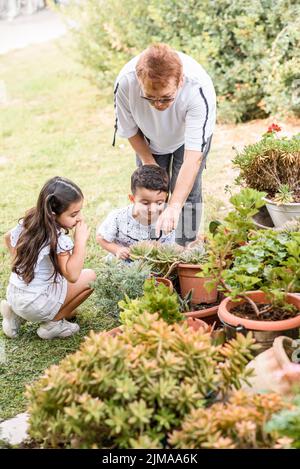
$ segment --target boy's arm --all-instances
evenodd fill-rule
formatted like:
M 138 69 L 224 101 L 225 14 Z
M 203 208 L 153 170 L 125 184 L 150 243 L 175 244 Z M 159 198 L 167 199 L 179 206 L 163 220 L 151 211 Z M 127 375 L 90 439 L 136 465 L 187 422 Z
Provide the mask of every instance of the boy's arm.
M 116 256 L 117 258 L 124 259 L 128 259 L 129 257 L 129 252 L 130 252 L 129 248 L 116 244 L 118 243 L 110 242 L 106 241 L 101 235 L 97 235 L 96 238 L 97 243 L 104 249 L 109 252 Z
M 9 251 L 12 257 L 14 257 L 16 253 L 16 249 L 11 245 L 11 233 L 9 230 L 4 236 L 4 243 L 7 248 Z

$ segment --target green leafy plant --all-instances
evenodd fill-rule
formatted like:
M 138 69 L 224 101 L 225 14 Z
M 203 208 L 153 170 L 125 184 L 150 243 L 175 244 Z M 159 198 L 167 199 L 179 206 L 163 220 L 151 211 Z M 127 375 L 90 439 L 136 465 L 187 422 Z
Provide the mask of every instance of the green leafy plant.
M 255 347 L 252 337 L 239 335 L 236 339 L 223 346 L 212 345 L 210 334 L 196 331 L 184 324 L 169 325 L 155 314 L 145 313 L 138 317 L 134 326 L 125 327 L 122 334 L 113 337 L 106 333 L 91 333 L 76 353 L 68 356 L 57 365 L 50 367 L 41 378 L 26 388 L 29 407 L 29 435 L 43 447 L 102 448 L 161 448 L 167 446 L 167 438 L 173 430 L 179 428 L 183 419 L 192 409 L 199 408 L 211 401 L 213 395 L 225 395 L 234 388 L 239 388 L 252 371 L 244 368 L 252 356 L 252 351 Z
M 233 161 L 234 165 L 239 168 L 240 172 L 236 182 L 246 184 L 246 186 L 260 191 L 266 191 L 269 197 L 278 202 L 284 203 L 285 201 L 292 202 L 300 202 L 300 135 L 295 135 L 289 139 L 285 137 L 279 138 L 274 130 L 264 134 L 259 142 L 246 146 L 241 153 L 237 154 Z
M 287 448 L 291 447 L 292 440 L 284 440 L 280 439 L 280 433 L 270 425 L 266 427 L 273 430 L 269 432 L 264 431 L 265 422 L 271 419 L 274 413 L 290 407 L 280 395 L 275 394 L 250 395 L 242 391 L 237 391 L 231 395 L 228 402 L 224 403 L 216 403 L 207 409 L 203 408 L 193 409 L 190 414 L 185 417 L 180 430 L 175 430 L 169 438 L 169 442 L 172 447 L 179 448 L 194 449 L 199 448 L 222 449 Z M 283 410 L 284 414 L 292 411 Z
M 265 427 L 265 431 L 271 433 L 275 432 L 285 439 L 290 439 L 292 443 L 292 447 L 300 449 L 300 396 L 299 394 L 295 396 L 293 402 L 294 406 L 292 408 L 288 409 L 281 410 L 281 412 L 278 410 L 266 424 Z M 298 375 L 298 381 L 299 379 L 299 373 Z
M 182 298 L 179 294 L 178 297 L 179 305 L 181 313 L 182 312 L 187 312 L 191 311 L 193 307 L 192 304 L 193 289 L 192 289 L 183 297 Z
M 149 313 L 156 313 L 169 324 L 185 320 L 184 317 L 180 312 L 178 297 L 177 293 L 170 293 L 169 288 L 162 284 L 156 285 L 155 283 L 155 279 L 145 280 L 144 287 L 144 292 L 142 296 L 135 299 L 131 299 L 126 295 L 125 300 L 119 301 L 120 315 L 120 319 L 123 324 L 129 325 L 133 325 L 137 318 L 146 311 Z
M 118 302 L 126 297 L 130 298 L 136 298 L 143 293 L 143 287 L 145 279 L 150 277 L 150 270 L 146 265 L 142 265 L 138 262 L 134 262 L 130 264 L 125 264 L 123 261 L 113 260 L 101 263 L 99 267 L 96 269 L 97 279 L 93 284 L 94 290 L 94 300 L 97 307 L 103 312 L 118 317 L 119 315 L 119 309 Z
M 222 223 L 216 225 L 212 233 L 209 234 L 208 243 L 208 257 L 207 262 L 202 265 L 202 272 L 196 274 L 200 277 L 209 277 L 213 279 L 206 284 L 208 289 L 213 288 L 217 285 L 219 289 L 227 292 L 229 291 L 224 278 L 224 271 L 232 266 L 236 251 L 239 247 L 247 243 L 250 234 L 254 227 L 252 218 L 265 203 L 262 199 L 265 194 L 249 188 L 245 188 L 238 194 L 231 196 L 230 201 L 234 208 L 233 210 L 229 212 Z
M 207 249 L 205 243 L 200 243 L 192 247 L 185 249 L 177 245 L 167 245 L 156 242 L 151 242 L 145 241 L 137 243 L 130 248 L 130 255 L 131 259 L 141 261 L 144 265 L 148 265 L 152 272 L 156 275 L 172 278 L 176 277 L 176 267 L 181 263 L 201 265 L 203 263 L 207 260 Z
M 285 302 L 286 293 L 292 293 L 300 290 L 300 267 L 299 263 L 300 253 L 300 232 L 282 232 L 271 230 L 261 230 L 252 234 L 248 243 L 236 250 L 234 260 L 232 266 L 223 272 L 223 278 L 232 298 L 239 297 L 242 292 L 254 290 L 259 290 L 264 291 L 272 304 L 277 306 L 284 311 L 294 314 L 298 311 L 293 307 Z
M 273 230 L 262 230 L 258 232 L 254 231 L 252 217 L 264 203 L 262 199 L 264 194 L 246 187 L 237 195 L 231 197 L 230 201 L 236 209 L 229 213 L 222 224 L 218 225 L 209 239 L 210 248 L 208 262 L 202 266 L 202 272 L 196 275 L 212 277 L 212 281 L 207 284 L 208 288 L 216 285 L 234 300 L 245 299 L 250 305 L 258 318 L 260 314 L 258 307 L 244 292 L 260 289 L 265 292 L 272 305 L 280 308 L 285 313 L 297 314 L 295 308 L 286 302 L 286 293 L 297 291 L 299 287 L 299 258 L 300 254 L 299 233 L 284 233 Z

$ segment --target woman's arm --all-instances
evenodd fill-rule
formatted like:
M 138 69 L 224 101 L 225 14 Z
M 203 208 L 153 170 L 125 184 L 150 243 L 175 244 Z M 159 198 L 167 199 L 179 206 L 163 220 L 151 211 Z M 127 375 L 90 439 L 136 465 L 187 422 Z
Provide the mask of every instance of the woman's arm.
M 143 165 L 148 165 L 152 164 L 157 165 L 157 164 L 148 146 L 145 141 L 143 136 L 140 130 L 139 130 L 137 134 L 135 136 L 128 138 L 128 140 L 135 151 L 138 155 L 142 161 Z

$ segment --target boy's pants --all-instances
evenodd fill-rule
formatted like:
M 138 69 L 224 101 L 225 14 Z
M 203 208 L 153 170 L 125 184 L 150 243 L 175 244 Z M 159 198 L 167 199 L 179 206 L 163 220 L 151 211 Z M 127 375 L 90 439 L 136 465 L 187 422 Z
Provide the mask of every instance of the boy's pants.
M 210 136 L 208 140 L 203 154 L 203 158 L 191 192 L 190 193 L 182 210 L 176 231 L 176 243 L 184 246 L 188 243 L 196 239 L 200 224 L 202 212 L 202 173 L 206 165 L 207 158 L 211 145 L 212 136 Z M 153 156 L 157 163 L 167 171 L 170 176 L 170 191 L 173 192 L 181 166 L 182 166 L 184 155 L 184 144 L 171 154 L 161 155 L 153 155 Z M 138 167 L 142 165 L 140 158 L 136 154 L 136 159 Z

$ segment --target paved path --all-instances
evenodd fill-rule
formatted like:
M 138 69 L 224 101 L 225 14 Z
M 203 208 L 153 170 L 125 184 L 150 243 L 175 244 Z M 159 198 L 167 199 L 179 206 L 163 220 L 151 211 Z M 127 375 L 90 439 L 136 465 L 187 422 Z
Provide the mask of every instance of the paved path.
M 49 41 L 58 38 L 66 33 L 67 29 L 63 22 L 57 14 L 47 9 L 44 9 L 34 14 L 26 16 L 26 15 L 19 16 L 10 21 L 6 20 L 0 20 L 0 54 L 4 54 L 12 50 L 23 48 L 30 45 Z
M 12 445 L 17 445 L 26 439 L 27 435 L 28 425 L 28 413 L 20 413 L 14 417 L 5 421 L 0 423 L 0 440 L 4 440 Z

